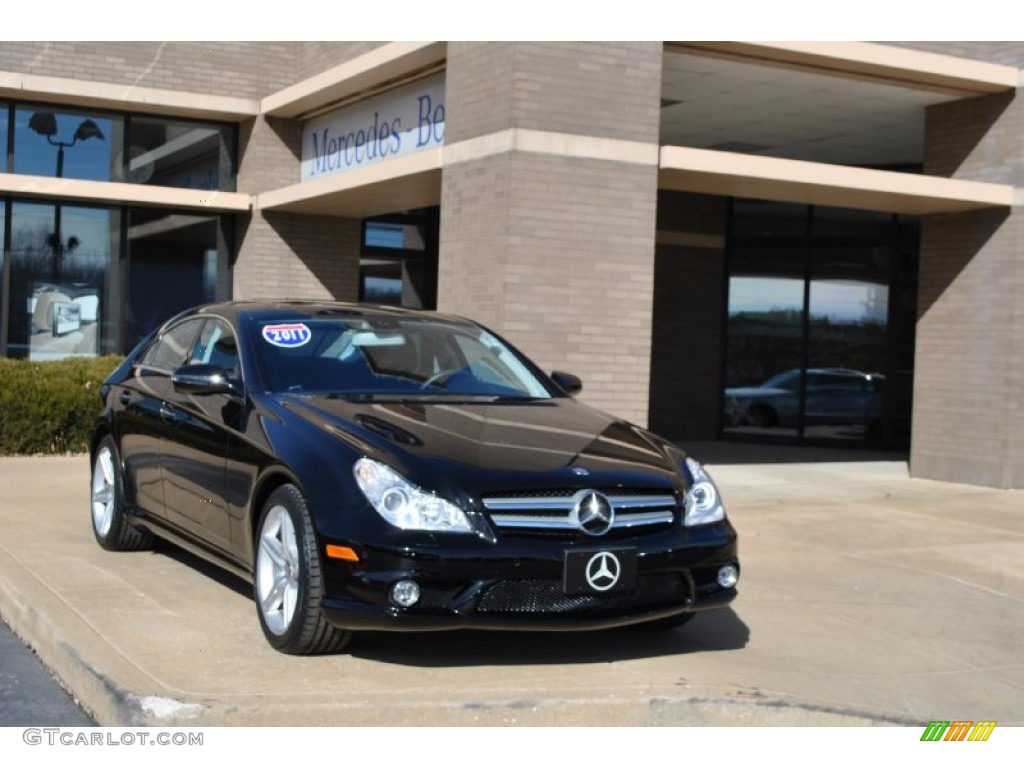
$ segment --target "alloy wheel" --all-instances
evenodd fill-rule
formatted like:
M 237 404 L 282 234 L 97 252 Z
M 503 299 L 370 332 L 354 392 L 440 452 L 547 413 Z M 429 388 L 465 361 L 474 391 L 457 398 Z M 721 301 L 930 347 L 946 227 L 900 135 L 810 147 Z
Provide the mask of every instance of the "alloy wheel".
M 99 449 L 94 466 L 92 482 L 92 517 L 94 529 L 99 536 L 106 537 L 110 532 L 115 515 L 116 495 L 116 480 L 112 453 L 108 447 L 104 446 Z
M 277 635 L 284 635 L 291 625 L 298 600 L 301 567 L 295 528 L 290 514 L 284 506 L 276 505 L 270 509 L 266 516 L 260 533 L 256 573 L 256 591 L 260 609 L 269 630 Z

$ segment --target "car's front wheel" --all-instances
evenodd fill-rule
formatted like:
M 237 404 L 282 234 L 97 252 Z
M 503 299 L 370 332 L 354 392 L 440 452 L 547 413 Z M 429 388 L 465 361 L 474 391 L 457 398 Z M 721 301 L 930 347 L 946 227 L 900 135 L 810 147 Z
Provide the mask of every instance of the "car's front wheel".
M 320 560 L 312 523 L 306 503 L 300 491 L 293 485 L 283 485 L 271 494 L 263 508 L 258 527 L 254 581 L 254 590 L 260 622 L 268 642 L 277 650 L 291 654 L 323 654 L 341 650 L 349 641 L 351 633 L 328 624 L 321 608 L 323 589 Z
M 93 455 L 91 490 L 91 521 L 96 540 L 105 549 L 115 551 L 133 551 L 148 548 L 152 543 L 152 536 L 149 532 L 133 527 L 125 515 L 125 501 L 123 477 L 117 447 L 112 437 L 107 435 L 100 441 Z

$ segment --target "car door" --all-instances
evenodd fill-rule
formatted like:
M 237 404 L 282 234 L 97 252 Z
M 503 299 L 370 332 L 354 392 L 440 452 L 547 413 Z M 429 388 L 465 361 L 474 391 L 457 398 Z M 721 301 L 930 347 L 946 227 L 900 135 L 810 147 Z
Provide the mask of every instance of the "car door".
M 172 390 L 170 373 L 184 362 L 203 324 L 204 319 L 190 319 L 172 326 L 151 342 L 134 367 L 131 377 L 115 395 L 117 399 L 118 414 L 116 425 L 125 472 L 126 486 L 131 492 L 134 505 L 149 515 L 162 519 L 166 517 L 160 451 L 163 435 L 170 425 L 169 412 L 166 405 Z
M 813 386 L 808 385 L 807 404 L 806 411 L 807 415 L 806 424 L 814 424 L 842 426 L 864 424 L 868 406 L 868 381 L 865 376 L 857 374 L 833 373 L 824 373 L 815 377 Z
M 179 393 L 172 388 L 167 394 L 166 411 L 170 414 L 168 427 L 162 434 L 160 449 L 165 507 L 168 522 L 183 531 L 225 553 L 231 553 L 232 528 L 225 489 L 225 474 L 230 434 L 240 416 L 241 406 L 237 397 L 219 393 L 198 395 Z M 223 367 L 231 378 L 240 377 L 236 335 L 226 320 L 208 317 L 186 360 L 186 364 L 214 364 Z

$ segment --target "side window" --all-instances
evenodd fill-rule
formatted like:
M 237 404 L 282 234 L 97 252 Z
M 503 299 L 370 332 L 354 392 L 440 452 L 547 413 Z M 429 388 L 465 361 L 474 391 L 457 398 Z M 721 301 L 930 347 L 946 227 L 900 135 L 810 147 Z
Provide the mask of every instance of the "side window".
M 140 361 L 141 365 L 167 371 L 171 371 L 183 365 L 202 324 L 206 322 L 204 318 L 191 318 L 172 327 L 158 338 L 146 351 Z
M 199 363 L 216 365 L 225 369 L 230 377 L 235 378 L 239 376 L 238 354 L 236 339 L 232 330 L 224 321 L 212 318 L 207 320 L 188 359 L 188 364 Z

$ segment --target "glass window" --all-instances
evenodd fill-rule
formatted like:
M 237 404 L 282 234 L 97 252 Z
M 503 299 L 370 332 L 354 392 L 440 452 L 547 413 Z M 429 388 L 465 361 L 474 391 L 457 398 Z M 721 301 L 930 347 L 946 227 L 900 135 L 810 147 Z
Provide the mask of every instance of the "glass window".
M 364 233 L 364 245 L 371 247 L 423 251 L 426 247 L 425 239 L 422 225 L 406 223 L 395 223 L 384 221 L 367 220 L 365 224 Z
M 216 365 L 224 369 L 229 377 L 235 377 L 238 373 L 238 357 L 237 344 L 234 334 L 229 326 L 224 321 L 217 319 L 209 319 L 201 332 L 197 343 L 188 360 L 188 364 L 207 364 Z
M 363 258 L 360 265 L 360 301 L 377 304 L 401 306 L 403 289 L 402 265 L 400 261 L 394 260 Z
M 877 436 L 883 412 L 884 378 L 879 372 L 887 369 L 890 250 L 887 246 L 889 232 L 883 232 L 878 245 L 871 246 L 833 240 L 818 241 L 811 254 L 811 279 L 809 288 L 807 365 L 812 370 L 824 370 L 812 386 L 808 386 L 805 408 L 805 436 L 860 441 Z M 877 230 L 878 217 L 865 215 L 863 237 Z M 832 222 L 842 220 L 833 214 Z
M 429 399 L 474 397 L 493 398 L 552 397 L 543 383 L 531 371 L 530 366 L 491 334 L 477 327 L 418 318 L 356 317 L 352 319 L 305 319 L 301 322 L 267 321 L 254 322 L 253 337 L 256 356 L 270 391 L 327 391 L 355 397 L 394 396 Z M 474 356 L 467 360 L 466 351 Z
M 129 211 L 127 236 L 128 248 L 127 288 L 128 292 L 124 319 L 125 349 L 130 348 L 156 327 L 179 312 L 194 306 L 227 298 L 227 243 L 222 228 L 221 217 L 160 210 L 133 209 Z
M 7 160 L 9 121 L 9 105 L 0 100 L 0 148 L 4 153 L 5 160 L 0 165 L 0 172 L 8 172 Z
M 905 432 L 900 424 L 909 421 L 909 393 L 894 400 L 891 378 L 910 379 L 911 363 L 901 363 L 899 351 L 912 339 L 913 317 L 903 322 L 890 304 L 890 290 L 914 261 L 894 246 L 903 223 L 891 214 L 777 204 L 769 207 L 735 201 L 729 253 L 728 327 L 723 427 L 725 433 L 784 436 L 834 441 L 899 443 Z M 772 222 L 764 215 L 772 208 L 784 221 Z
M 798 204 L 748 199 L 736 199 L 733 204 L 733 219 L 731 234 L 735 237 L 801 237 L 806 233 L 807 219 L 807 206 Z
M 439 207 L 433 207 L 363 221 L 363 250 L 360 265 L 360 301 L 422 309 L 436 308 Z
M 167 331 L 148 348 L 140 361 L 141 365 L 165 371 L 172 371 L 183 365 L 192 347 L 201 326 L 205 322 L 205 318 L 191 318 L 174 326 Z
M 803 280 L 787 276 L 742 274 L 732 276 L 729 281 L 724 429 L 728 433 L 797 435 L 799 426 L 799 394 L 803 315 Z M 773 266 L 768 262 L 761 267 L 766 271 Z
M 19 107 L 15 112 L 14 173 L 63 178 L 108 181 L 118 178 L 119 153 L 122 145 L 123 123 L 121 117 L 105 114 L 54 110 L 50 106 Z
M 135 183 L 208 190 L 234 191 L 235 187 L 234 148 L 234 130 L 232 126 L 151 117 L 131 116 L 129 123 L 128 149 L 124 168 L 118 171 L 122 180 Z
M 112 251 L 116 250 L 119 216 L 115 209 L 68 206 L 17 202 L 12 204 L 8 355 L 39 360 L 76 355 L 95 355 L 108 349 L 103 337 L 109 309 L 105 301 L 109 280 L 115 271 L 110 269 Z
M 7 279 L 8 265 L 6 261 L 6 227 L 7 217 L 6 213 L 7 203 L 3 201 L 0 205 L 0 355 L 6 356 L 8 322 L 5 316 L 7 307 L 3 304 L 3 299 L 6 295 L 5 286 Z

